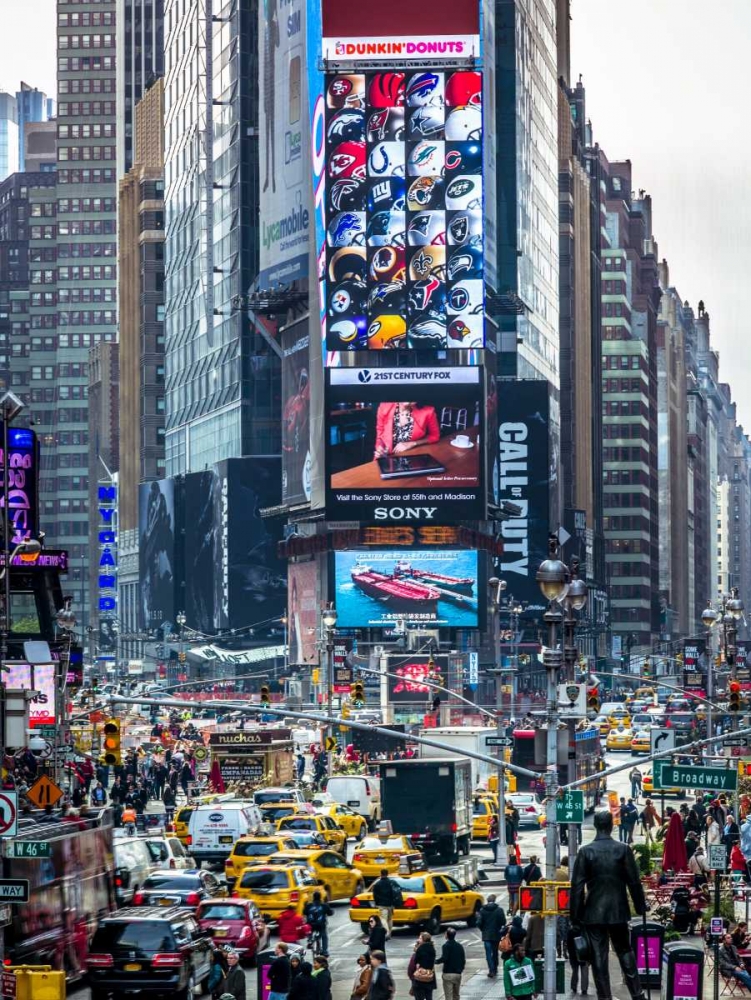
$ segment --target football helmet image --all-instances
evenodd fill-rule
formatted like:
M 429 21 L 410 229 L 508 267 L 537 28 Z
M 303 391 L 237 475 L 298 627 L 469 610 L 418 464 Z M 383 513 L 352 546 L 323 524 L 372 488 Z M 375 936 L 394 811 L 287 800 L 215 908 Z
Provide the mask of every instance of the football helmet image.
M 417 178 L 410 183 L 407 195 L 407 207 L 409 211 L 417 212 L 427 209 L 435 209 L 444 207 L 443 193 L 444 189 L 444 180 L 439 177 L 426 176 Z
M 365 246 L 365 213 L 342 212 L 336 215 L 329 224 L 327 232 L 327 241 L 329 246 L 336 247 Z
M 337 283 L 349 280 L 366 281 L 367 272 L 366 249 L 349 247 L 334 251 L 331 255 L 328 264 L 328 278 L 330 282 Z
M 483 282 L 479 280 L 466 280 L 458 283 L 451 288 L 448 294 L 448 304 L 449 312 L 453 314 L 461 313 L 467 315 L 482 313 L 483 309 Z
M 481 314 L 449 318 L 447 346 L 451 348 L 480 348 L 484 346 L 484 318 Z
M 413 349 L 440 349 L 446 347 L 447 335 L 445 318 L 428 315 L 420 318 L 410 325 L 408 333 L 408 346 Z
M 417 143 L 410 149 L 407 164 L 407 171 L 410 176 L 438 176 L 442 174 L 444 167 L 445 143 L 440 140 L 424 140 Z
M 364 75 L 357 74 L 355 75 L 337 75 L 330 79 L 327 89 L 327 106 L 331 109 L 354 108 L 365 108 L 365 79 Z
M 390 209 L 401 212 L 405 212 L 406 204 L 405 191 L 406 183 L 403 177 L 389 177 L 370 181 L 367 199 L 367 211 L 372 214 L 384 209 Z
M 412 108 L 425 107 L 431 105 L 442 107 L 444 102 L 444 77 L 443 73 L 421 72 L 410 77 L 406 86 L 406 97 L 407 105 Z
M 447 177 L 470 174 L 480 174 L 482 170 L 482 147 L 480 143 L 468 142 L 446 143 L 445 154 L 445 169 Z
M 367 320 L 362 316 L 351 318 L 339 319 L 329 324 L 326 337 L 326 351 L 349 350 L 362 350 L 367 348 Z
M 447 227 L 448 241 L 451 245 L 468 245 L 479 246 L 482 241 L 482 212 L 476 210 L 470 211 L 464 210 L 458 212 L 450 213 Z
M 402 107 L 405 102 L 405 74 L 401 72 L 384 72 L 375 74 L 371 77 L 367 92 L 369 106 L 373 108 L 381 108 Z
M 461 107 L 469 105 L 481 107 L 482 99 L 482 78 L 480 72 L 470 71 L 459 71 L 450 75 L 446 82 L 445 91 L 445 102 L 448 107 Z
M 384 313 L 403 313 L 405 304 L 405 284 L 400 281 L 378 283 L 369 290 L 367 304 L 368 312 L 372 317 Z
M 446 218 L 444 212 L 437 211 L 433 212 L 423 212 L 410 218 L 407 236 L 408 244 L 412 246 L 445 245 L 446 241 Z
M 367 245 L 375 247 L 380 246 L 405 246 L 406 213 L 386 209 L 375 213 L 369 219 L 367 229 Z
M 444 283 L 432 276 L 413 283 L 409 289 L 408 297 L 409 315 L 415 317 L 429 310 L 432 316 L 445 317 L 446 307 L 446 289 Z
M 476 209 L 482 209 L 482 179 L 480 175 L 460 175 L 451 179 L 446 186 L 446 193 L 445 204 L 447 210 Z
M 364 142 L 344 141 L 337 146 L 328 157 L 328 174 L 331 180 L 336 180 L 340 178 L 352 178 L 363 181 L 366 177 L 366 146 Z
M 408 275 L 410 280 L 415 282 L 432 276 L 443 282 L 446 278 L 445 249 L 439 246 L 419 247 L 413 251 L 410 259 Z
M 373 282 L 405 281 L 406 272 L 405 249 L 400 247 L 383 246 L 370 251 L 369 279 Z
M 367 187 L 365 182 L 352 177 L 337 179 L 328 189 L 328 196 L 329 206 L 332 212 L 347 211 L 364 211 L 366 206 Z
M 460 108 L 456 108 L 449 113 L 446 119 L 445 130 L 446 139 L 454 141 L 479 141 L 482 136 L 482 113 L 479 107 L 469 105 Z
M 481 278 L 483 273 L 483 257 L 481 249 L 477 246 L 467 245 L 454 250 L 449 253 L 447 268 L 447 279 L 452 282 L 468 278 Z
M 408 128 L 408 138 L 415 139 L 433 138 L 444 139 L 445 114 L 442 107 L 434 106 L 417 108 L 409 117 Z
M 368 348 L 375 350 L 400 348 L 405 346 L 406 334 L 406 324 L 403 318 L 398 315 L 381 314 L 373 319 L 368 328 Z
M 334 116 L 330 118 L 327 129 L 327 139 L 330 144 L 335 144 L 347 140 L 358 142 L 365 141 L 365 111 L 353 108 L 340 110 Z
M 329 316 L 335 317 L 364 315 L 367 292 L 367 287 L 365 283 L 360 281 L 350 280 L 341 283 L 334 288 L 329 297 L 328 312 Z
M 405 172 L 405 156 L 404 145 L 399 142 L 382 142 L 372 146 L 368 159 L 368 176 L 373 177 L 403 176 Z
M 404 137 L 404 109 L 392 108 L 384 108 L 370 112 L 367 121 L 366 136 L 369 143 L 384 141 L 402 141 Z

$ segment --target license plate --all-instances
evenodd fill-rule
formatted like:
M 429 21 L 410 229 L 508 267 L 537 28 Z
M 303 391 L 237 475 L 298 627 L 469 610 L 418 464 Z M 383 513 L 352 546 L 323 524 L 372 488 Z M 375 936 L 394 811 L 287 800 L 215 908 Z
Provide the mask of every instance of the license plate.
M 224 929 L 216 928 L 213 933 L 215 937 L 226 937 L 227 933 L 228 933 L 226 929 Z
M 230 844 L 234 843 L 234 838 L 230 835 L 221 835 L 219 838 L 219 842 L 223 844 L 229 843 Z
M 347 804 L 350 808 L 354 808 L 359 807 L 361 801 L 357 800 L 348 800 Z
M 173 905 L 173 900 L 165 898 L 161 898 L 159 901 L 159 905 L 162 906 L 169 906 Z
M 142 965 L 138 963 L 128 963 L 124 965 L 124 971 L 131 972 L 138 972 L 142 970 Z
M 386 859 L 383 855 L 379 855 L 374 857 L 374 861 L 377 863 L 384 863 Z

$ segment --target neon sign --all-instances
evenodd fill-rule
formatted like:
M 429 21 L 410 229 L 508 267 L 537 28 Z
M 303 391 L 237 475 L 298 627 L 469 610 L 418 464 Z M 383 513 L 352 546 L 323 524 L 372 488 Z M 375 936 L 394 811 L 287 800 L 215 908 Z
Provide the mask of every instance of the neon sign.
M 113 616 L 117 613 L 117 535 L 116 531 L 117 487 L 113 485 L 99 485 L 98 490 L 98 510 L 100 523 L 98 535 L 99 547 L 99 565 L 98 584 L 99 594 L 98 609 L 106 615 Z

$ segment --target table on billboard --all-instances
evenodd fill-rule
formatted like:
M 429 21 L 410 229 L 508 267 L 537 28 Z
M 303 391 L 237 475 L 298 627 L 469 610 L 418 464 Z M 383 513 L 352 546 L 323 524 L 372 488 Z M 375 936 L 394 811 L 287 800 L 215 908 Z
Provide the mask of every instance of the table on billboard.
M 339 628 L 389 627 L 401 619 L 409 624 L 455 628 L 478 628 L 480 611 L 478 605 L 478 554 L 476 550 L 435 550 L 427 549 L 374 551 L 364 550 L 337 551 L 334 555 L 335 583 Z
M 326 352 L 391 349 L 440 350 L 484 347 L 482 74 L 474 70 L 329 74 L 326 79 L 326 245 Z
M 326 456 L 327 474 L 326 506 L 328 519 L 358 520 L 362 522 L 429 521 L 439 524 L 484 517 L 482 426 L 484 408 L 480 369 L 475 367 L 436 368 L 328 369 L 326 384 L 327 440 Z

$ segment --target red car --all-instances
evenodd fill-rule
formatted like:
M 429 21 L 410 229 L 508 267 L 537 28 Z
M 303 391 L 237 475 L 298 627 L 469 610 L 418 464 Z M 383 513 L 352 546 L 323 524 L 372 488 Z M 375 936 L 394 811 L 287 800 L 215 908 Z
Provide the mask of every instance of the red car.
M 200 928 L 208 932 L 216 945 L 230 946 L 239 952 L 242 959 L 254 962 L 256 954 L 267 947 L 270 933 L 254 902 L 246 899 L 227 899 L 205 900 L 198 907 L 196 915 Z

